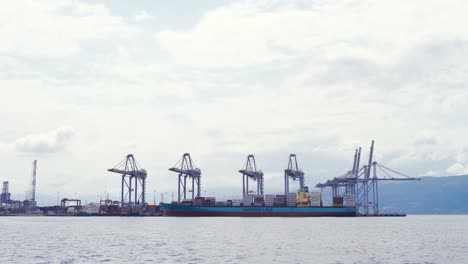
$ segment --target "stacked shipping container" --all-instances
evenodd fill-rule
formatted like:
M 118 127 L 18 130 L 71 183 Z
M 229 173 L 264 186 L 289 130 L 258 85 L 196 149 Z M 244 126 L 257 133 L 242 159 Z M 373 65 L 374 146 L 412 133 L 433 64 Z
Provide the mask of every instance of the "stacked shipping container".
M 356 205 L 356 196 L 353 194 L 349 194 L 347 195 L 346 195 L 345 199 L 344 203 L 345 201 L 345 206 L 348 207 L 355 207 Z
M 265 195 L 265 206 L 271 207 L 274 206 L 275 199 L 275 195 Z
M 343 207 L 343 196 L 333 196 L 333 206 L 336 207 Z
M 297 193 L 295 192 L 289 192 L 288 194 L 287 192 L 287 197 L 286 202 L 287 200 L 287 206 L 290 207 L 296 207 L 297 205 Z
M 243 201 L 243 206 L 252 206 L 252 204 L 254 196 L 253 194 L 246 194 L 245 196 L 244 194 Z
M 277 207 L 284 207 L 286 202 L 286 198 L 285 195 L 276 195 L 274 199 L 274 206 Z
M 317 207 L 322 206 L 322 203 L 321 192 L 311 192 L 310 194 L 310 198 L 311 206 Z

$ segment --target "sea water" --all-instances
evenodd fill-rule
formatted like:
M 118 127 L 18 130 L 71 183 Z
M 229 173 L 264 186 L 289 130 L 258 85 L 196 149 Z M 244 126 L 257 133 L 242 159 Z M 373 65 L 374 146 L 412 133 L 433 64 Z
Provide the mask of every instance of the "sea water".
M 409 216 L 404 217 L 334 218 L 177 218 L 155 217 L 0 217 L 0 263 L 198 263 L 468 263 L 468 216 Z

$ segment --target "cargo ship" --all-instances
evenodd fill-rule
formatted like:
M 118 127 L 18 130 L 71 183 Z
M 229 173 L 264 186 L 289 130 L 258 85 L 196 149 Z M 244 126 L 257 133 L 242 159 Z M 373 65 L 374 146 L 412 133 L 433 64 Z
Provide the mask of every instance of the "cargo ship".
M 356 207 L 274 207 L 238 206 L 198 206 L 179 204 L 162 203 L 162 208 L 164 216 L 195 217 L 277 217 L 351 217 L 356 216 Z
M 307 187 L 297 193 L 293 192 L 285 195 L 258 195 L 250 194 L 244 195 L 243 199 L 238 199 L 223 201 L 216 201 L 216 197 L 198 197 L 192 200 L 190 199 L 183 200 L 182 202 L 164 203 L 161 206 L 164 216 L 215 216 L 219 217 L 223 216 L 240 217 L 351 217 L 356 216 L 356 207 L 352 204 L 344 204 L 342 198 L 334 197 L 334 201 L 333 206 L 322 206 L 321 192 L 313 192 L 309 193 Z

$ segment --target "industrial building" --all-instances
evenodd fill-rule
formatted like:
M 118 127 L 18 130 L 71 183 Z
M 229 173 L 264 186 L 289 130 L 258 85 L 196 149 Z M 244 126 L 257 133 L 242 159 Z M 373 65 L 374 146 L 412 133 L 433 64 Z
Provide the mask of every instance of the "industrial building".
M 3 181 L 2 192 L 0 195 L 0 213 L 4 214 L 9 213 L 24 213 L 28 214 L 35 213 L 39 213 L 36 200 L 36 187 L 37 165 L 37 160 L 34 160 L 32 167 L 32 178 L 30 186 L 23 201 L 17 200 L 12 200 L 10 191 L 9 187 L 9 181 Z

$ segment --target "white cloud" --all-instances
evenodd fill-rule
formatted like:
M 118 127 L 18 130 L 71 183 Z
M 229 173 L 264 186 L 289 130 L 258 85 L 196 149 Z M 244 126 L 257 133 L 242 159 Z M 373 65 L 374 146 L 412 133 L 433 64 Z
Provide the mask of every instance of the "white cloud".
M 432 132 L 428 131 L 423 131 L 417 135 L 414 141 L 414 144 L 417 145 L 437 145 L 438 141 L 436 137 Z
M 15 141 L 14 145 L 16 149 L 21 152 L 33 153 L 38 154 L 43 154 L 54 153 L 64 151 L 67 145 L 70 141 L 76 134 L 73 128 L 69 127 L 62 127 L 55 130 L 47 133 L 39 134 L 34 134 L 26 136 Z
M 19 0 L 4 5 L 0 11 L 0 56 L 25 57 L 30 59 L 37 58 L 55 58 L 75 54 L 82 49 L 82 42 L 88 40 L 97 40 L 112 37 L 122 38 L 131 35 L 135 30 L 125 25 L 120 17 L 111 15 L 105 6 L 101 4 L 88 4 L 78 1 L 56 1 L 56 0 L 40 2 L 23 1 Z
M 443 111 L 449 113 L 453 113 L 461 110 L 466 108 L 468 105 L 468 91 L 457 91 L 457 92 L 447 95 L 443 100 L 441 106 Z
M 454 164 L 447 168 L 446 171 L 448 173 L 454 175 L 464 175 L 468 174 L 468 168 L 466 165 L 459 163 L 454 163 Z
M 139 22 L 142 21 L 148 20 L 154 17 L 150 15 L 147 11 L 143 10 L 142 10 L 137 14 L 135 16 L 135 21 Z
M 456 155 L 456 156 L 455 160 L 460 163 L 467 164 L 468 164 L 468 150 L 467 148 L 463 148 L 463 149 L 459 151 Z
M 430 170 L 422 174 L 422 176 L 441 176 L 439 172 L 432 170 Z
M 217 67 L 240 67 L 254 64 L 275 63 L 283 63 L 293 58 L 302 58 L 305 51 L 317 66 L 325 60 L 335 60 L 339 58 L 352 56 L 384 63 L 395 63 L 416 45 L 433 42 L 438 39 L 452 38 L 467 41 L 468 34 L 463 30 L 464 26 L 466 1 L 451 1 L 442 3 L 438 1 L 418 1 L 397 3 L 393 1 L 355 1 L 313 1 L 305 8 L 300 5 L 286 8 L 277 2 L 267 1 L 248 1 L 236 2 L 216 9 L 207 13 L 193 29 L 181 31 L 168 30 L 157 33 L 157 40 L 162 47 L 169 51 L 175 62 L 183 65 Z M 436 14 L 432 10 L 439 10 Z

